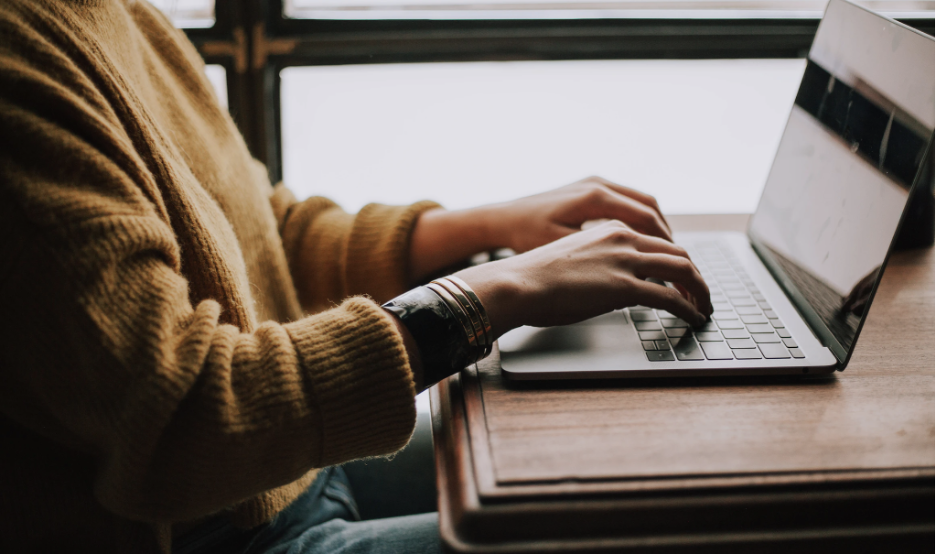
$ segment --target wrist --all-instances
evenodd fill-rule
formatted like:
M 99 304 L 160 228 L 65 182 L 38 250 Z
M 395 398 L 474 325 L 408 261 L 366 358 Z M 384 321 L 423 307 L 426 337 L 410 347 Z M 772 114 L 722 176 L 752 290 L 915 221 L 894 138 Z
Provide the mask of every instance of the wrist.
M 421 282 L 427 277 L 466 260 L 475 254 L 496 249 L 504 244 L 503 238 L 498 235 L 497 216 L 484 207 L 463 210 L 449 211 L 442 209 L 427 211 L 419 219 L 413 233 L 410 250 L 410 280 L 415 283 Z
M 521 275 L 513 270 L 507 260 L 502 260 L 468 268 L 454 274 L 469 285 L 478 296 L 486 311 L 491 324 L 494 340 L 512 329 L 523 325 L 523 304 L 525 281 Z
M 513 248 L 513 243 L 511 236 L 512 227 L 509 222 L 511 215 L 511 210 L 505 209 L 508 204 L 502 203 L 481 206 L 465 211 L 467 220 L 471 221 L 475 227 L 475 231 L 483 247 L 478 249 L 479 252 L 493 251 L 502 248 Z

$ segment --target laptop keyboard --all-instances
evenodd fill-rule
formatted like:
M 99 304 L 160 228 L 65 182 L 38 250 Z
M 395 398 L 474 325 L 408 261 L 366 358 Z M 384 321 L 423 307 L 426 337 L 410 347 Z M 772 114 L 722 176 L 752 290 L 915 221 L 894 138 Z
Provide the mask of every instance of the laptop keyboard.
M 628 308 L 630 319 L 635 327 L 648 360 L 652 362 L 663 361 L 744 360 L 805 358 L 805 356 L 790 333 L 727 245 L 712 240 L 684 246 L 710 289 L 714 312 L 709 322 L 697 329 L 692 329 L 687 323 L 666 311 L 639 307 Z

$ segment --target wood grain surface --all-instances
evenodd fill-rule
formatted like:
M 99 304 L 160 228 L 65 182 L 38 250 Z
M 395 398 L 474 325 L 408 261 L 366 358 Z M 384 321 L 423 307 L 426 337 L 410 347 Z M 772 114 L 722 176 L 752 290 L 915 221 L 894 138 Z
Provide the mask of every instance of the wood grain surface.
M 911 537 L 932 536 L 932 517 L 920 521 L 911 505 L 933 503 L 934 452 L 934 257 L 932 248 L 895 254 L 889 263 L 853 357 L 846 370 L 824 378 L 775 377 L 509 382 L 501 377 L 497 355 L 433 390 L 432 398 L 440 481 L 440 508 L 443 536 L 451 548 L 470 552 L 601 551 L 634 550 L 641 540 L 668 540 L 673 533 L 699 532 L 698 536 L 681 535 L 680 544 L 766 544 L 752 532 L 779 533 L 786 525 L 787 539 L 825 533 L 832 543 L 809 539 L 812 547 L 859 545 L 872 537 Z M 674 230 L 744 230 L 748 216 L 672 216 Z M 823 520 L 842 529 L 834 532 L 810 522 Z M 711 534 L 723 531 L 725 543 Z M 779 517 L 776 529 L 766 522 Z

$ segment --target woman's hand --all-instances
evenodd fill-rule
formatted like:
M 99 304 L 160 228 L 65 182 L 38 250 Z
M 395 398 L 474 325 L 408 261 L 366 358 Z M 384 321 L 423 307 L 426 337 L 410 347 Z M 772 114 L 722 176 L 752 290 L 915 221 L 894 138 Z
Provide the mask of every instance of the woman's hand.
M 558 189 L 508 202 L 484 207 L 494 215 L 491 220 L 503 242 L 502 246 L 510 248 L 519 253 L 525 252 L 579 231 L 585 222 L 597 220 L 618 220 L 640 233 L 672 241 L 671 232 L 655 199 L 651 196 L 596 176 L 592 176 Z
M 487 311 L 496 337 L 520 325 L 543 327 L 573 323 L 617 309 L 639 304 L 668 311 L 694 325 L 701 325 L 712 312 L 708 287 L 682 248 L 664 239 L 639 233 L 619 221 L 609 221 L 514 257 L 465 269 L 456 273 L 476 291 Z M 649 282 L 650 278 L 673 282 L 680 290 Z
M 423 214 L 414 230 L 412 241 L 410 264 L 413 281 L 418 282 L 427 276 L 480 252 L 509 247 L 520 254 L 579 231 L 585 222 L 608 219 L 622 221 L 635 231 L 671 241 L 670 230 L 653 197 L 598 177 L 590 177 L 561 188 L 509 202 L 456 211 L 435 210 Z

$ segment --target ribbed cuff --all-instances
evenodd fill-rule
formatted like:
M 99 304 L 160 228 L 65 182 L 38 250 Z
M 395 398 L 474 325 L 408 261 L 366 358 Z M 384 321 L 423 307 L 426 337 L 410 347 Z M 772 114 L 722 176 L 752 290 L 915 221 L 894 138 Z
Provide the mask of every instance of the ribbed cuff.
M 356 215 L 348 246 L 345 272 L 349 294 L 368 293 L 381 303 L 385 302 L 409 288 L 408 276 L 409 251 L 412 233 L 419 216 L 426 211 L 441 207 L 436 202 L 422 201 L 408 206 L 391 206 L 372 204 L 366 206 Z
M 296 348 L 309 385 L 321 412 L 322 447 L 319 468 L 363 457 L 389 454 L 403 447 L 409 440 L 415 425 L 415 388 L 404 345 L 389 314 L 371 300 L 361 297 L 348 299 L 339 307 L 328 312 L 326 317 L 316 317 L 285 325 Z

